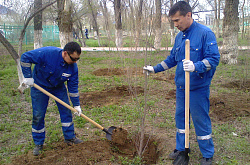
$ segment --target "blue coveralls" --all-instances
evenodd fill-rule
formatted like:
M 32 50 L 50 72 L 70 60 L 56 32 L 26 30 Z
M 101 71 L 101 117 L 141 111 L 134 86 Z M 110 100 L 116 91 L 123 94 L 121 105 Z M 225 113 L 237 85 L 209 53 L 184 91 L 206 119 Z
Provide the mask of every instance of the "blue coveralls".
M 71 64 L 67 64 L 64 60 L 62 56 L 62 49 L 55 47 L 45 47 L 29 51 L 23 54 L 20 59 L 22 71 L 25 78 L 29 78 L 33 77 L 35 83 L 68 104 L 69 104 L 69 99 L 67 94 L 67 90 L 64 82 L 67 81 L 67 85 L 69 93 L 70 98 L 74 106 L 79 106 L 80 104 L 79 100 L 78 83 L 78 68 L 76 63 Z M 45 124 L 44 119 L 48 104 L 49 97 L 37 89 L 33 87 L 31 89 L 31 94 L 33 111 L 32 134 L 35 145 L 43 145 L 45 138 Z M 60 103 L 56 102 L 59 110 L 61 121 L 63 133 L 65 139 L 71 139 L 75 137 L 74 130 L 74 124 L 72 120 L 72 115 L 71 111 L 62 105 Z M 33 73 L 31 69 L 32 64 L 35 64 L 33 71 Z
M 204 158 L 209 158 L 213 157 L 214 153 L 214 147 L 212 139 L 212 135 L 211 122 L 209 115 L 209 105 L 210 107 L 209 98 L 210 91 L 209 87 L 217 65 L 219 64 L 220 55 L 219 53 L 215 35 L 209 28 L 194 21 L 190 27 L 183 32 L 179 32 L 176 37 L 174 46 L 169 55 L 166 59 L 159 64 L 157 64 L 154 68 L 155 73 L 163 71 L 173 67 L 177 65 L 176 70 L 175 76 L 176 92 L 176 109 L 175 118 L 177 130 L 176 137 L 176 149 L 180 151 L 185 151 L 185 73 L 183 69 L 183 64 L 182 60 L 185 59 L 185 40 L 188 39 L 190 40 L 190 60 L 194 62 L 195 67 L 195 71 L 190 73 L 190 112 L 194 125 L 198 143 L 200 150 Z

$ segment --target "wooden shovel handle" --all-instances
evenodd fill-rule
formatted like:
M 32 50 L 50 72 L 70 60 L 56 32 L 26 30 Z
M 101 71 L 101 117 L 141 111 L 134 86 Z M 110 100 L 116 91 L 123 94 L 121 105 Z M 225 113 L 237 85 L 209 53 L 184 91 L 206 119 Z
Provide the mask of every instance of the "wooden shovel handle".
M 78 112 L 78 111 L 69 105 L 58 98 L 42 88 L 38 85 L 34 83 L 34 87 L 42 92 L 48 96 L 52 98 L 57 101 L 57 102 L 61 104 L 67 108 L 74 112 Z M 103 127 L 94 121 L 83 114 L 82 115 L 82 112 L 80 116 L 84 118 L 93 124 L 97 127 L 102 130 L 104 130 L 104 127 Z
M 190 72 L 187 72 L 186 70 L 185 75 L 185 148 L 189 148 L 189 112 L 190 96 Z M 190 60 L 190 40 L 188 39 L 186 39 L 185 44 L 185 60 Z

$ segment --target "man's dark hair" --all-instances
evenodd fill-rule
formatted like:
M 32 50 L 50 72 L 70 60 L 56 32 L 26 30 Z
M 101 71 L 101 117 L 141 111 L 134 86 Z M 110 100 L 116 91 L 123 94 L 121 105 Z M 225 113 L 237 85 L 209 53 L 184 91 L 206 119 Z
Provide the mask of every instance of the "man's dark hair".
M 192 9 L 191 7 L 187 2 L 183 1 L 178 1 L 178 2 L 174 4 L 171 8 L 169 12 L 169 16 L 173 16 L 174 15 L 179 11 L 181 16 L 185 16 L 188 12 L 191 12 L 192 14 Z
M 78 55 L 79 54 L 80 56 L 81 52 L 81 48 L 80 45 L 76 42 L 70 42 L 66 44 L 63 50 L 69 52 L 67 53 L 72 54 L 76 51 Z

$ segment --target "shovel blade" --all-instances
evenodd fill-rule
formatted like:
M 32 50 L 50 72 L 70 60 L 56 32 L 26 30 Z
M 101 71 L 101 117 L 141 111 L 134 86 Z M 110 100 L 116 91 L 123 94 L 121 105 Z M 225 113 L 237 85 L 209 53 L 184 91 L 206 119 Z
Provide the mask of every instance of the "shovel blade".
M 112 134 L 113 130 L 117 128 L 118 127 L 112 126 L 108 128 L 108 129 L 109 130 L 105 129 L 102 131 L 106 132 L 106 138 L 111 141 L 112 139 Z
M 176 159 L 174 160 L 173 165 L 188 165 L 189 161 L 189 157 L 188 154 L 185 153 L 185 151 L 181 151 L 183 152 L 180 152 Z

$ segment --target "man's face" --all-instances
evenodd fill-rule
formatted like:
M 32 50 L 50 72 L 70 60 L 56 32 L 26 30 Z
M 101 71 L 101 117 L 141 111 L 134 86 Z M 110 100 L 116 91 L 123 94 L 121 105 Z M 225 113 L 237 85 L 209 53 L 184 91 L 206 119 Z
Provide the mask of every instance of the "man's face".
M 179 10 L 177 13 L 172 16 L 171 15 L 171 19 L 174 23 L 174 26 L 180 30 L 180 31 L 184 31 L 190 27 L 193 22 L 193 20 L 191 16 L 191 12 L 189 12 L 184 16 L 180 15 L 180 14 Z
M 74 54 L 70 54 L 66 51 L 63 51 L 63 58 L 66 63 L 71 64 L 78 62 L 76 61 L 80 59 L 80 55 L 77 54 L 77 52 L 72 53 Z

